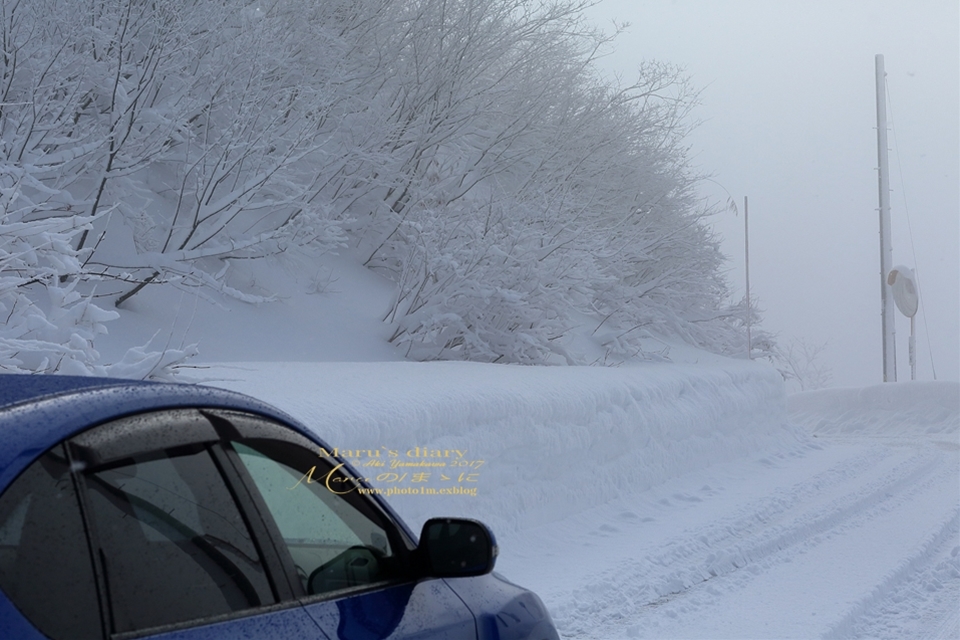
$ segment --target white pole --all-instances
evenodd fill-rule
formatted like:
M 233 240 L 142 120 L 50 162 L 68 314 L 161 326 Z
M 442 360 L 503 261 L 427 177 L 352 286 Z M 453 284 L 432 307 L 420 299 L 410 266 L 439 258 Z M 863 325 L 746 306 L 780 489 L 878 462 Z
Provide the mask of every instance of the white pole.
M 895 322 L 894 307 L 890 300 L 887 276 L 893 265 L 893 255 L 891 237 L 891 220 L 889 196 L 888 155 L 885 97 L 885 76 L 883 54 L 876 54 L 876 84 L 878 155 L 879 172 L 878 185 L 879 195 L 881 287 L 881 306 L 883 349 L 883 382 L 896 382 Z
M 909 340 L 909 357 L 911 373 L 911 380 L 916 381 L 916 350 L 915 327 L 915 316 L 911 316 L 910 319 L 911 332 Z
M 745 256 L 746 301 L 746 307 L 747 354 L 748 359 L 752 359 L 751 319 L 749 261 L 749 243 L 748 220 L 748 198 L 744 195 Z

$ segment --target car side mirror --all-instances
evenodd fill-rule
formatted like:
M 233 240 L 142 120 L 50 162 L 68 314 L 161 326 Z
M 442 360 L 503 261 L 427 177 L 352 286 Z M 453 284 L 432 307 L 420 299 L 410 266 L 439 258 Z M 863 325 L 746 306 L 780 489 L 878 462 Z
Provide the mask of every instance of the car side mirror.
M 425 575 L 432 577 L 463 577 L 483 575 L 492 571 L 498 554 L 498 548 L 493 534 L 487 526 L 476 520 L 456 518 L 434 518 L 427 521 L 423 527 L 417 551 L 421 558 Z

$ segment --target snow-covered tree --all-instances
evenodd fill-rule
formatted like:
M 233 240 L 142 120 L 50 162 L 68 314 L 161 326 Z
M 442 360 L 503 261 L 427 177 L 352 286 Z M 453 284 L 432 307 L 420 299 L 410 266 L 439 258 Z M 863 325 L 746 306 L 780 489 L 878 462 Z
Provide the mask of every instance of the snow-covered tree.
M 87 282 L 81 262 L 88 251 L 73 248 L 80 234 L 91 229 L 90 217 L 78 215 L 30 219 L 33 206 L 21 207 L 20 186 L 16 174 L 0 169 L 0 314 L 5 319 L 0 334 L 0 371 L 21 371 L 78 375 L 98 375 L 146 379 L 169 379 L 174 377 L 184 361 L 196 353 L 196 345 L 150 352 L 144 347 L 132 347 L 119 362 L 108 364 L 102 362 L 94 344 L 96 337 L 107 332 L 105 324 L 119 316 L 116 311 L 106 310 L 95 304 L 91 294 L 82 294 L 78 289 Z
M 784 346 L 777 346 L 773 351 L 772 359 L 786 382 L 796 385 L 800 391 L 808 391 L 822 389 L 830 386 L 832 379 L 832 374 L 829 368 L 820 359 L 827 347 L 826 343 L 815 344 L 803 339 L 794 339 Z
M 136 0 L 38 1 L 29 3 L 4 3 L 4 40 L 10 51 L 4 69 L 4 108 L 0 116 L 0 134 L 7 160 L 31 174 L 31 182 L 23 184 L 23 197 L 38 200 L 34 217 L 85 213 L 93 225 L 79 234 L 76 249 L 90 249 L 83 266 L 114 282 L 118 305 L 151 282 L 211 286 L 227 294 L 242 295 L 223 283 L 229 259 L 266 255 L 306 244 L 330 249 L 343 241 L 338 226 L 326 220 L 326 211 L 315 202 L 317 173 L 308 166 L 321 156 L 331 74 L 305 78 L 311 67 L 296 63 L 310 34 L 289 27 L 297 21 L 295 13 L 274 11 L 261 16 L 240 0 L 213 3 L 191 0 L 145 3 Z
M 353 228 L 368 265 L 392 275 L 399 283 L 397 300 L 387 319 L 396 324 L 393 339 L 415 357 L 480 359 L 513 362 L 570 361 L 564 339 L 579 318 L 592 317 L 597 321 L 596 338 L 613 353 L 635 353 L 640 339 L 652 334 L 675 334 L 703 347 L 724 350 L 738 332 L 719 269 L 723 259 L 693 193 L 697 178 L 687 166 L 684 138 L 696 96 L 679 70 L 659 62 L 643 64 L 634 83 L 618 88 L 600 80 L 591 61 L 607 40 L 582 22 L 582 2 L 557 2 L 539 5 L 518 1 L 426 1 L 395 6 L 403 35 L 390 41 L 389 76 L 375 84 L 396 132 L 388 135 L 391 167 L 368 170 L 369 176 L 390 176 L 381 185 L 382 199 L 350 210 L 361 225 Z
M 267 0 L 166 0 L 32 0 L 0 4 L 5 55 L 0 61 L 0 162 L 18 203 L 8 224 L 41 225 L 71 268 L 60 268 L 54 282 L 16 267 L 30 285 L 17 286 L 21 298 L 59 289 L 73 306 L 93 292 L 119 306 L 149 286 L 201 287 L 248 301 L 262 300 L 231 281 L 232 262 L 296 251 L 331 251 L 348 245 L 366 265 L 396 280 L 396 299 L 385 319 L 393 328 L 392 340 L 413 357 L 536 363 L 577 361 L 567 348 L 572 328 L 592 321 L 594 339 L 612 355 L 636 354 L 644 336 L 673 334 L 707 349 L 742 354 L 743 331 L 719 270 L 723 257 L 704 220 L 711 213 L 693 197 L 697 178 L 687 163 L 684 141 L 696 95 L 679 69 L 653 62 L 642 64 L 635 80 L 620 86 L 601 80 L 592 63 L 609 39 L 584 22 L 585 0 Z

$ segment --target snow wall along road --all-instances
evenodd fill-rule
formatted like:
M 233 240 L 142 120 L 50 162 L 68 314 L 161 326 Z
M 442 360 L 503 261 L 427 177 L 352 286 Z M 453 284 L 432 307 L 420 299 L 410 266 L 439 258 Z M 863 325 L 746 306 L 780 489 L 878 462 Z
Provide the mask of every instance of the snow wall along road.
M 646 365 L 615 368 L 585 367 L 529 367 L 450 362 L 426 363 L 247 363 L 217 366 L 207 371 L 209 383 L 247 393 L 277 405 L 315 430 L 330 446 L 351 459 L 361 476 L 368 477 L 416 532 L 427 517 L 453 515 L 480 519 L 502 534 L 548 523 L 626 494 L 640 491 L 689 471 L 750 454 L 786 440 L 796 443 L 797 433 L 787 425 L 784 390 L 780 375 L 769 366 L 732 360 L 724 365 Z

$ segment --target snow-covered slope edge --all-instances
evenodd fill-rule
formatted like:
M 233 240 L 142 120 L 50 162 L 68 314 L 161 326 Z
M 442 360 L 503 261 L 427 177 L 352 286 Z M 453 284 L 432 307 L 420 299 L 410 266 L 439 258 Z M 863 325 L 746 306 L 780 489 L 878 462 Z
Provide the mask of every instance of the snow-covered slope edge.
M 640 491 L 689 471 L 748 454 L 798 437 L 786 424 L 784 387 L 778 373 L 765 365 L 732 361 L 716 366 L 656 365 L 615 368 L 585 367 L 527 367 L 450 362 L 436 363 L 248 363 L 217 366 L 206 371 L 210 384 L 248 393 L 277 405 L 315 429 L 333 448 L 365 451 L 359 468 L 380 487 L 477 488 L 476 495 L 393 495 L 388 500 L 415 529 L 429 516 L 456 515 L 480 518 L 502 533 L 547 523 L 630 492 Z M 375 482 L 376 476 L 389 471 L 391 449 L 399 460 L 417 461 L 424 450 L 465 451 L 464 460 L 484 462 L 480 467 L 453 467 L 457 454 L 438 459 L 448 466 L 394 470 L 411 473 L 403 480 Z M 362 467 L 374 451 L 385 467 Z M 430 473 L 417 484 L 412 473 Z
M 860 435 L 894 437 L 900 436 L 915 437 L 920 436 L 956 443 L 960 428 L 960 383 L 952 381 L 914 381 L 881 384 L 863 388 L 827 389 L 790 395 L 787 403 L 791 422 L 802 426 L 815 435 L 843 436 Z

